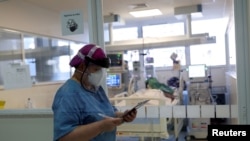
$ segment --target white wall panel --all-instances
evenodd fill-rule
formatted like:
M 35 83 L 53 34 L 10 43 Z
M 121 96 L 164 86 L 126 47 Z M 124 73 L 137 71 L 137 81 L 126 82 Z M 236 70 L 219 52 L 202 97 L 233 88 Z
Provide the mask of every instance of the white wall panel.
M 82 12 L 84 13 L 84 34 L 75 35 L 69 36 L 62 36 L 61 31 L 61 22 L 60 15 L 61 15 L 60 11 L 53 11 L 49 9 L 38 7 L 34 4 L 30 4 L 23 1 L 13 0 L 15 1 L 9 0 L 11 1 L 1 2 L 0 7 L 0 19 L 1 17 L 0 27 L 9 28 L 15 30 L 23 31 L 38 34 L 61 38 L 66 39 L 83 42 L 89 42 L 88 32 L 87 17 L 87 9 L 86 11 Z M 82 5 L 84 8 L 84 6 L 87 8 L 86 5 Z M 75 10 L 73 9 L 68 9 L 71 10 Z

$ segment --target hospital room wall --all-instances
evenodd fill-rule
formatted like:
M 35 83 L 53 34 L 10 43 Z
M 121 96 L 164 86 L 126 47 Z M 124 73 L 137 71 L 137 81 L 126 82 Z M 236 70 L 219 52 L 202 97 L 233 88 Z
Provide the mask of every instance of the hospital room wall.
M 81 41 L 86 40 L 87 43 L 88 39 L 88 38 L 86 34 L 82 35 L 70 36 L 63 36 L 62 37 L 61 32 L 60 13 L 48 9 L 44 9 L 28 3 L 24 2 L 12 1 L 7 1 L 9 2 L 1 3 L 0 7 L 1 11 L 6 11 L 4 12 L 0 12 L 0 19 L 1 17 L 0 27 L 4 27 L 17 30 L 34 33 L 51 36 L 66 38 Z M 171 77 L 173 72 L 168 70 L 166 71 L 159 70 L 157 73 L 158 76 L 162 76 L 164 77 L 160 77 L 160 81 L 165 82 L 170 77 Z M 140 81 L 139 84 L 140 87 L 144 86 L 143 81 Z M 89 28 L 85 27 L 84 30 L 85 33 L 88 33 L 87 29 Z M 85 11 L 84 16 L 85 19 L 87 16 Z M 85 26 L 87 26 L 87 22 L 86 24 L 84 23 Z M 223 79 L 217 79 L 220 80 L 225 80 Z
M 59 38 L 80 42 L 89 42 L 88 29 L 88 24 L 84 23 L 84 34 L 66 36 L 62 36 L 61 29 L 61 18 L 60 20 L 61 13 L 47 9 L 42 8 L 26 2 L 24 1 L 20 1 L 14 0 L 16 1 L 10 1 L 2 2 L 0 6 L 0 20 L 1 18 L 0 27 L 3 28 L 11 29 L 15 30 L 30 33 L 46 36 Z M 86 22 L 87 22 L 87 12 L 83 12 L 84 20 Z M 88 5 L 84 5 L 82 6 L 86 6 Z
M 24 1 L 20 1 L 14 0 L 16 1 L 8 1 L 1 3 L 0 8 L 0 17 L 1 21 L 0 24 L 0 28 L 10 29 L 24 33 L 45 36 L 53 38 L 56 38 L 82 42 L 89 42 L 88 31 L 88 25 L 84 22 L 84 34 L 66 36 L 62 36 L 61 29 L 61 25 L 60 12 L 53 11 L 51 10 L 38 7 L 33 4 L 28 3 Z M 36 84 L 29 88 L 16 89 L 6 90 L 0 87 L 0 100 L 6 100 L 5 109 L 21 109 L 25 108 L 25 104 L 30 97 L 36 108 L 50 108 L 52 103 L 53 98 L 56 91 L 62 83 L 48 83 L 46 84 Z M 87 22 L 86 18 L 88 13 L 84 12 L 84 18 L 85 22 Z
M 84 39 L 88 40 L 87 34 L 82 35 L 72 36 L 62 36 L 60 30 L 61 32 L 60 14 L 46 9 L 46 10 L 24 2 L 16 2 L 8 1 L 8 3 L 2 3 L 0 6 L 1 11 L 7 11 L 5 12 L 0 12 L 0 16 L 1 20 L 0 27 L 4 27 L 12 29 L 45 35 L 52 36 L 60 37 L 70 39 L 82 41 Z M 43 102 L 48 103 L 46 99 L 51 99 L 58 85 L 54 85 L 50 86 L 35 86 L 34 87 L 20 90 L 21 92 L 18 90 L 0 90 L 0 99 L 5 98 L 9 100 L 12 96 L 17 97 L 19 102 L 15 101 L 6 103 L 6 108 L 23 108 L 23 104 L 25 100 L 33 94 L 36 93 L 33 99 L 37 103 L 37 107 L 49 107 L 50 104 L 42 104 Z M 212 75 L 214 79 L 213 85 L 218 86 L 225 85 L 225 72 L 224 67 L 216 67 L 212 69 Z M 162 69 L 164 70 L 156 70 L 156 73 L 160 82 L 166 83 L 166 82 L 170 77 L 178 75 L 178 73 L 170 70 Z M 138 88 L 145 88 L 143 72 L 142 74 L 141 79 L 138 83 Z M 39 97 L 44 93 L 46 98 Z M 85 33 L 88 33 L 87 28 L 84 28 Z M 19 99 L 19 95 L 23 95 L 21 99 Z M 8 103 L 17 103 L 13 105 L 12 104 L 8 105 Z M 42 103 L 40 105 L 38 101 Z M 84 15 L 85 17 L 88 15 Z M 86 24 L 83 26 L 87 26 Z
M 37 84 L 30 87 L 18 89 L 10 89 L 8 90 L 0 89 L 0 100 L 5 100 L 6 102 L 4 109 L 25 109 L 26 107 L 27 99 L 30 98 L 32 102 L 35 109 L 50 109 L 54 98 L 55 93 L 57 90 L 62 84 L 63 83 L 54 83 L 52 84 Z

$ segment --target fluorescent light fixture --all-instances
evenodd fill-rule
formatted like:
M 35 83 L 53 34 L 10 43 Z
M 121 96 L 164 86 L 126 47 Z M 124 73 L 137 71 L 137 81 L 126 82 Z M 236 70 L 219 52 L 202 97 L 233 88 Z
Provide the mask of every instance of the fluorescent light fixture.
M 3 29 L 3 31 L 16 33 L 20 33 L 21 32 L 9 29 Z
M 129 8 L 129 9 L 133 10 L 141 8 L 147 8 L 149 6 L 145 3 L 141 3 L 137 4 L 133 4 L 128 6 Z
M 146 17 L 153 16 L 162 15 L 162 12 L 158 9 L 150 9 L 150 10 L 136 11 L 130 12 L 131 15 L 135 17 Z

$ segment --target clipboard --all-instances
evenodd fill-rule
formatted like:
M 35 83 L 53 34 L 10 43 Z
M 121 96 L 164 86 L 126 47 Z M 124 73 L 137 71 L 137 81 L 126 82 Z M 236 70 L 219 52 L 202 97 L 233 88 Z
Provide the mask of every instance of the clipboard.
M 124 117 L 130 114 L 132 114 L 130 113 L 138 109 L 144 105 L 149 101 L 151 100 L 145 100 L 141 102 L 140 102 L 127 112 L 121 117 Z

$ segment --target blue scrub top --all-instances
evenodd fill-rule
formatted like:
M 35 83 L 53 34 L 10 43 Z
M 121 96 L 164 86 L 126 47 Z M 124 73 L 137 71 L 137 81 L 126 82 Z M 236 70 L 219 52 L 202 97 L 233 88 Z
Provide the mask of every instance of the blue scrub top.
M 52 105 L 52 109 L 54 114 L 54 141 L 56 141 L 63 136 L 67 134 L 73 130 L 78 126 L 87 124 L 98 121 L 104 118 L 98 115 L 100 113 L 113 117 L 115 116 L 115 112 L 117 109 L 110 103 L 106 94 L 102 87 L 99 87 L 96 92 L 92 92 L 85 89 L 77 82 L 75 80 L 69 79 L 60 87 L 55 95 L 54 100 Z M 105 132 L 95 137 L 91 141 L 116 141 L 116 130 L 110 132 Z

